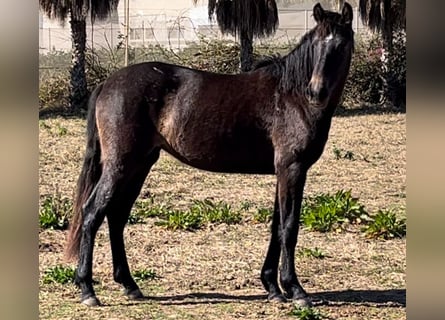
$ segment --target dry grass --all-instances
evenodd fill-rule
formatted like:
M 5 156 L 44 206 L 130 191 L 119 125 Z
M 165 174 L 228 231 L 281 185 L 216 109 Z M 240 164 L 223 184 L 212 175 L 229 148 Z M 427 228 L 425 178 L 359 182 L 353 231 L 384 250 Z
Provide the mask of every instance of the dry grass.
M 259 278 L 259 274 L 267 246 L 269 234 L 267 225 L 250 223 L 247 216 L 243 224 L 211 226 L 195 232 L 169 231 L 154 225 L 153 221 L 126 227 L 126 239 L 128 256 L 132 270 L 153 269 L 160 278 L 139 283 L 148 300 L 137 302 L 128 301 L 122 294 L 121 289 L 112 279 L 111 257 L 106 226 L 102 226 L 98 234 L 95 250 L 94 278 L 100 282 L 96 286 L 98 298 L 104 303 L 104 307 L 89 309 L 78 303 L 79 293 L 73 285 L 41 285 L 39 294 L 40 318 L 49 319 L 258 319 L 296 318 L 289 315 L 292 305 L 267 303 Z M 321 260 L 308 257 L 297 257 L 297 271 L 305 288 L 326 302 L 318 306 L 323 314 L 336 319 L 406 319 L 405 299 L 406 239 L 386 241 L 369 240 L 358 232 L 318 234 L 302 230 L 299 239 L 299 247 L 319 248 L 328 256 Z M 405 207 L 406 183 L 406 135 L 404 114 L 334 117 L 330 137 L 323 155 L 310 171 L 306 187 L 306 194 L 352 189 L 353 196 L 357 196 L 371 213 L 381 209 Z M 163 154 L 152 170 L 141 193 L 141 197 L 153 196 L 157 204 L 166 203 L 178 208 L 188 207 L 193 199 L 212 198 L 217 201 L 224 200 L 237 209 L 246 200 L 258 207 L 272 207 L 275 180 L 273 176 L 230 175 L 209 173 L 190 168 Z M 72 196 L 83 155 L 85 120 L 56 118 L 40 121 L 40 161 L 39 186 L 41 195 L 59 192 L 66 196 Z M 63 263 L 63 248 L 66 232 L 44 230 L 39 233 L 40 276 L 49 267 Z M 352 152 L 356 160 L 336 159 L 333 148 Z

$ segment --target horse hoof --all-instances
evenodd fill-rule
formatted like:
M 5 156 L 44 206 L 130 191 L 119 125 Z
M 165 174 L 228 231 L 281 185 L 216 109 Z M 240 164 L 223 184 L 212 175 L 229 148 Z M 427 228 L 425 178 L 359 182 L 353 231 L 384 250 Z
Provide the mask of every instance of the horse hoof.
M 292 301 L 294 305 L 305 308 L 308 308 L 313 306 L 311 299 L 308 297 L 303 297 L 305 298 L 301 298 L 293 299 Z
M 287 302 L 287 299 L 281 294 L 269 294 L 268 299 L 269 302 L 279 303 L 283 303 Z
M 85 305 L 90 307 L 99 306 L 101 305 L 99 300 L 95 297 L 93 296 L 82 300 L 81 303 Z
M 134 300 L 143 299 L 144 297 L 143 293 L 139 290 L 141 289 L 136 289 L 131 291 L 130 291 L 126 293 L 126 294 L 129 299 Z

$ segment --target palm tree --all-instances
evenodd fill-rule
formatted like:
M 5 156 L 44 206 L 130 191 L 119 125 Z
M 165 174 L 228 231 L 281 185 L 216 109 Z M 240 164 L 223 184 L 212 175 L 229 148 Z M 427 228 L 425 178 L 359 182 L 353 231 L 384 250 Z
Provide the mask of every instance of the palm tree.
M 208 11 L 210 20 L 216 13 L 216 19 L 220 29 L 223 34 L 231 34 L 240 38 L 241 50 L 240 56 L 241 68 L 242 71 L 247 71 L 251 69 L 253 62 L 253 37 L 264 37 L 272 35 L 275 31 L 278 25 L 278 10 L 275 0 L 208 0 Z M 197 0 L 193 0 L 196 5 Z
M 405 94 L 404 90 L 399 90 L 399 86 L 406 84 L 394 83 L 396 82 L 390 68 L 397 54 L 393 48 L 393 37 L 395 32 L 400 31 L 406 31 L 406 0 L 359 0 L 359 10 L 362 21 L 366 25 L 374 32 L 378 32 L 382 35 L 383 47 L 386 57 L 384 63 L 384 99 L 394 107 L 401 103 L 405 104 Z M 399 96 L 403 94 L 403 98 Z
M 111 12 L 117 9 L 119 0 L 39 0 L 40 9 L 51 19 L 56 19 L 63 23 L 69 19 L 71 28 L 72 44 L 72 63 L 70 73 L 70 107 L 74 110 L 83 107 L 88 96 L 87 84 L 85 70 L 86 31 L 86 20 L 89 13 L 92 23 L 97 19 L 104 19 L 108 18 Z

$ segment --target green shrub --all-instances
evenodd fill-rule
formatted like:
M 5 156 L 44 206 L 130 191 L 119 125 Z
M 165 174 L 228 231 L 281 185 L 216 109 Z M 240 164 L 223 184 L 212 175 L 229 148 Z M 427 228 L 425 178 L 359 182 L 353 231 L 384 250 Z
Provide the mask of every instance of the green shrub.
M 49 195 L 45 196 L 41 202 L 39 213 L 39 224 L 41 228 L 46 229 L 63 230 L 67 229 L 68 225 L 68 218 L 72 212 L 73 206 L 71 199 L 62 196 L 58 193 L 55 195 Z
M 70 81 L 68 75 L 64 73 L 57 73 L 49 77 L 46 77 L 40 81 L 39 86 L 39 110 L 47 107 L 64 107 L 68 106 L 69 102 L 69 85 Z
M 361 223 L 363 219 L 367 219 L 367 213 L 363 205 L 359 203 L 357 198 L 353 198 L 351 194 L 351 190 L 347 191 L 340 190 L 335 195 L 325 194 L 324 193 L 311 197 L 309 197 L 303 201 L 301 215 L 301 222 L 310 230 L 322 232 L 328 232 L 335 228 L 337 229 L 346 223 Z
M 71 267 L 67 267 L 60 265 L 56 265 L 58 266 L 52 267 L 44 271 L 44 274 L 42 280 L 44 284 L 56 283 L 63 284 L 69 283 L 73 283 L 75 279 L 75 268 Z
M 379 210 L 376 215 L 372 217 L 372 219 L 362 230 L 368 237 L 388 240 L 394 238 L 403 238 L 406 234 L 406 219 L 398 219 L 395 212 L 392 210 Z
M 129 64 L 147 61 L 159 61 L 172 63 L 207 71 L 232 74 L 239 73 L 239 58 L 240 48 L 238 42 L 227 40 L 209 39 L 202 37 L 196 42 L 191 43 L 179 52 L 157 45 L 151 45 L 141 48 L 129 48 Z M 348 106 L 362 104 L 377 104 L 381 102 L 383 86 L 381 52 L 382 44 L 379 36 L 372 36 L 368 38 L 358 36 L 356 40 L 356 48 L 352 60 L 350 72 L 344 89 L 343 100 L 344 104 Z M 39 56 L 39 61 L 42 68 L 39 76 L 40 80 L 39 93 L 39 107 L 68 105 L 69 83 L 70 53 L 57 53 Z M 103 48 L 88 49 L 86 53 L 86 72 L 88 87 L 91 90 L 115 71 L 124 66 L 124 50 L 120 48 L 103 47 Z M 395 74 L 391 85 L 396 86 L 403 94 L 406 87 L 406 47 L 404 34 L 396 33 L 394 44 L 396 54 L 391 63 L 391 73 Z M 268 43 L 254 46 L 255 60 L 259 60 L 263 55 L 286 54 L 295 47 L 295 43 L 280 44 Z M 55 70 L 46 69 L 44 68 L 56 66 Z
M 172 62 L 187 66 L 192 68 L 214 72 L 233 74 L 234 73 L 239 73 L 239 59 L 240 49 L 239 44 L 233 41 L 223 40 L 208 39 L 201 37 L 199 42 L 191 44 L 176 55 L 174 57 Z
M 363 104 L 363 103 L 376 105 L 381 102 L 383 86 L 382 73 L 382 65 L 381 56 L 382 44 L 379 36 L 373 36 L 368 39 L 359 36 L 356 38 L 355 45 L 355 51 L 352 58 L 350 70 L 345 86 L 343 96 L 343 104 L 350 106 Z
M 164 226 L 170 229 L 175 230 L 179 229 L 192 231 L 200 228 L 206 224 L 235 224 L 241 222 L 242 217 L 239 211 L 232 210 L 230 205 L 221 201 L 217 203 L 215 203 L 208 199 L 202 200 L 195 200 L 190 208 L 186 211 L 167 209 L 162 209 L 162 213 L 158 216 L 162 219 L 154 223 L 157 225 Z

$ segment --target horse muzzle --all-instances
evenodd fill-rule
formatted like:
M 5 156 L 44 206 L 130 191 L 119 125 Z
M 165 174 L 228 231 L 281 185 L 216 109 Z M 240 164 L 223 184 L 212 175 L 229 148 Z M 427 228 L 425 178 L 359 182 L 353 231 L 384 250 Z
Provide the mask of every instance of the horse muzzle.
M 305 94 L 307 99 L 310 104 L 311 105 L 315 107 L 323 107 L 327 102 L 329 94 L 328 90 L 326 86 L 321 79 L 317 77 L 313 77 L 310 82 L 306 89 Z

